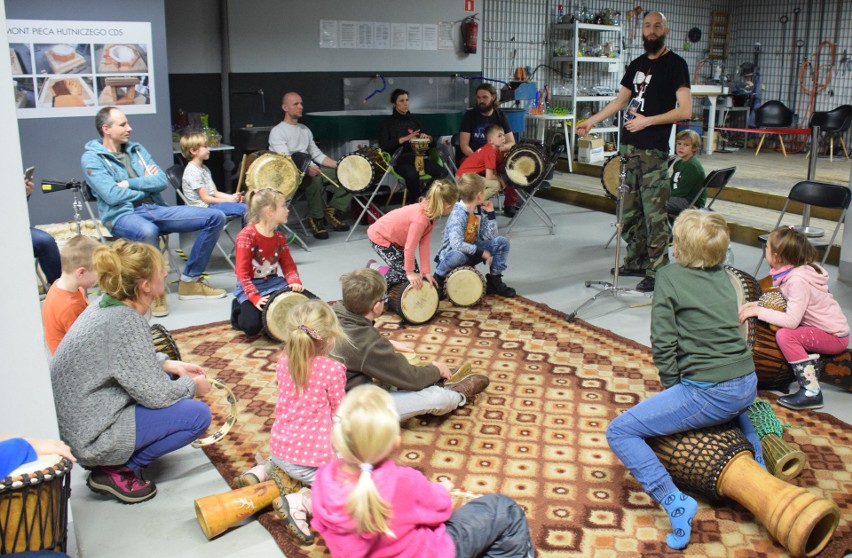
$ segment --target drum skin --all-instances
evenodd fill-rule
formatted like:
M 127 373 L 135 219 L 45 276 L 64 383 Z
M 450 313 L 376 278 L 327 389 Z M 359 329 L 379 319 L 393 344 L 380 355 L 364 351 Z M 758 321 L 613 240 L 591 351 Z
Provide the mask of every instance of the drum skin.
M 418 325 L 425 323 L 432 319 L 438 310 L 439 298 L 437 291 L 430 283 L 424 281 L 420 290 L 416 289 L 408 282 L 399 283 L 388 290 L 389 306 L 408 323 Z
M 251 189 L 273 188 L 281 191 L 286 200 L 290 200 L 295 193 L 301 181 L 301 175 L 295 163 L 289 155 L 276 153 L 266 153 L 257 158 L 250 166 L 246 173 L 246 185 Z
M 462 307 L 468 307 L 478 304 L 484 297 L 486 290 L 486 281 L 482 274 L 476 270 L 473 266 L 461 266 L 452 270 L 447 276 L 444 283 L 444 292 L 446 296 L 454 305 Z
M 372 147 L 365 147 L 345 155 L 338 160 L 337 173 L 338 180 L 343 187 L 352 192 L 361 192 L 375 183 L 380 177 L 379 170 L 385 170 L 387 165 L 380 149 Z
M 295 306 L 310 299 L 318 298 L 307 290 L 300 293 L 294 292 L 289 289 L 282 289 L 271 294 L 262 312 L 262 321 L 264 328 L 264 332 L 271 338 L 280 342 L 284 342 L 287 334 L 286 327 L 287 316 L 290 310 Z
M 506 175 L 511 183 L 518 187 L 530 187 L 535 186 L 538 182 L 544 178 L 546 159 L 545 155 L 541 148 L 537 145 L 529 143 L 519 143 L 512 147 L 506 155 L 505 162 Z
M 601 182 L 606 196 L 614 200 L 618 200 L 618 189 L 620 178 L 620 155 L 613 155 L 606 159 L 602 167 Z

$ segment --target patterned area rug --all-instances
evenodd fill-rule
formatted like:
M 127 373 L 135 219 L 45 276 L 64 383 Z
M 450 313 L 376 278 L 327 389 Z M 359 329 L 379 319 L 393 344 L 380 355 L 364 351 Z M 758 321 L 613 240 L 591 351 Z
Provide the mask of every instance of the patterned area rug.
M 488 298 L 476 308 L 455 308 L 442 301 L 439 313 L 428 325 L 402 328 L 395 314 L 386 313 L 377 325 L 385 336 L 411 344 L 425 362 L 440 357 L 453 366 L 468 361 L 491 377 L 491 385 L 474 403 L 445 417 L 414 418 L 405 423 L 398 462 L 419 469 L 432 479 L 449 478 L 458 486 L 475 493 L 501 492 L 514 498 L 526 509 L 539 557 L 649 557 L 680 554 L 693 557 L 759 557 L 787 555 L 746 509 L 730 501 L 718 508 L 701 501 L 689 547 L 683 553 L 668 551 L 664 541 L 669 524 L 662 510 L 654 504 L 608 448 L 604 432 L 611 418 L 661 388 L 648 348 L 581 321 L 570 324 L 551 308 L 520 297 L 513 299 Z M 266 456 L 276 397 L 275 364 L 281 349 L 266 338 L 249 339 L 223 322 L 174 332 L 184 360 L 200 364 L 229 384 L 240 399 L 240 421 L 222 443 L 206 448 L 207 455 L 228 482 L 251 465 L 258 450 Z M 839 557 L 852 548 L 852 432 L 848 425 L 828 415 L 814 412 L 798 414 L 774 406 L 782 422 L 798 426 L 785 431 L 785 438 L 799 446 L 808 456 L 809 467 L 792 483 L 834 500 L 841 511 L 841 523 L 823 556 Z M 289 558 L 328 556 L 322 541 L 305 548 L 293 543 L 273 512 L 266 511 L 258 516 Z M 771 393 L 761 395 L 774 402 Z

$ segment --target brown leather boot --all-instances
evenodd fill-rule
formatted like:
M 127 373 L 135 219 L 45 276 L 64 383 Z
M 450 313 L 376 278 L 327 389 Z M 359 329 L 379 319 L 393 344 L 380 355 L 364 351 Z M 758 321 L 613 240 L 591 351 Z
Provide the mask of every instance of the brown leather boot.
M 461 393 L 464 399 L 461 406 L 471 402 L 475 395 L 483 391 L 489 385 L 490 381 L 487 376 L 480 374 L 471 374 L 460 381 L 453 384 L 445 384 L 445 388 Z
M 339 232 L 344 232 L 349 230 L 349 226 L 338 218 L 338 214 L 335 209 L 330 207 L 325 209 L 325 221 L 334 231 Z

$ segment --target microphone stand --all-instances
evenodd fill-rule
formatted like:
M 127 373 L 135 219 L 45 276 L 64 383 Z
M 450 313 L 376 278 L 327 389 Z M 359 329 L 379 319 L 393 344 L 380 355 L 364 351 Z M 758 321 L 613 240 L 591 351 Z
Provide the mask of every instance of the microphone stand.
M 620 240 L 623 227 L 623 198 L 630 188 L 625 182 L 626 174 L 626 167 L 628 160 L 639 156 L 619 155 L 619 179 L 615 229 L 614 237 L 620 239 L 616 243 L 613 276 L 612 282 L 601 280 L 593 281 L 589 280 L 585 281 L 585 288 L 595 285 L 602 286 L 602 290 L 583 303 L 573 311 L 565 316 L 566 321 L 574 322 L 579 312 L 599 299 L 609 296 L 616 298 L 622 293 L 637 295 L 646 294 L 635 290 L 618 287 L 620 254 L 621 245 Z

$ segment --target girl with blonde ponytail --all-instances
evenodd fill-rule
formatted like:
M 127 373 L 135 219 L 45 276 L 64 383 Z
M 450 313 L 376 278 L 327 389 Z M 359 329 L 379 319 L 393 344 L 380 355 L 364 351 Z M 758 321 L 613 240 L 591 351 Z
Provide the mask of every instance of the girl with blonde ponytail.
M 312 525 L 323 537 L 333 557 L 360 558 L 455 558 L 494 557 L 533 558 L 534 551 L 524 512 L 512 499 L 499 494 L 482 496 L 453 511 L 450 493 L 454 484 L 447 479 L 434 484 L 416 469 L 396 465 L 392 458 L 400 448 L 401 441 L 398 417 L 393 400 L 385 390 L 373 385 L 362 385 L 351 390 L 340 406 L 333 427 L 333 445 L 339 457 L 319 468 L 312 487 Z

